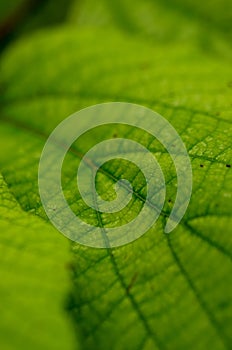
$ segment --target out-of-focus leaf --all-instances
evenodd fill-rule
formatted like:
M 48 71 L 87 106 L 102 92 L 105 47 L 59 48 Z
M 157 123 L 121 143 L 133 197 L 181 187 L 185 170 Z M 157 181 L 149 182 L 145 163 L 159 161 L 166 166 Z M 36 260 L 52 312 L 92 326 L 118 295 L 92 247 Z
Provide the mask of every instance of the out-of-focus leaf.
M 0 248 L 0 270 L 1 280 L 0 297 L 1 301 L 0 308 L 0 326 L 1 330 L 0 337 L 0 348 L 5 350 L 22 349 L 74 349 L 74 342 L 70 325 L 70 319 L 64 310 L 65 298 L 69 285 L 67 273 L 69 260 L 67 241 L 56 233 L 53 228 L 42 221 L 39 217 L 35 217 L 32 212 L 24 212 L 8 188 L 2 176 L 0 176 L 0 225 L 1 229 Z

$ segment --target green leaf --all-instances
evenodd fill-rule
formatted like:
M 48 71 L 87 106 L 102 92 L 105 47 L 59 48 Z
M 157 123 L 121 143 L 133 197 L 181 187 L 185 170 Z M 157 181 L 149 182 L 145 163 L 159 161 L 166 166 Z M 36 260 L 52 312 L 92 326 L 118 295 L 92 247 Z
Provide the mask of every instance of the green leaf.
M 82 349 L 209 349 L 229 349 L 231 345 L 231 271 L 231 208 L 232 159 L 231 140 L 232 131 L 230 98 L 231 90 L 229 79 L 231 50 L 227 44 L 222 42 L 218 33 L 210 48 L 217 48 L 217 55 L 203 48 L 198 31 L 192 36 L 197 40 L 178 39 L 167 42 L 158 40 L 151 41 L 121 33 L 114 29 L 109 30 L 74 29 L 62 27 L 49 32 L 45 31 L 19 42 L 5 54 L 1 79 L 4 89 L 1 105 L 1 149 L 5 149 L 0 158 L 3 175 L 15 198 L 25 212 L 25 217 L 34 215 L 44 219 L 44 230 L 52 230 L 41 207 L 37 186 L 37 171 L 40 154 L 48 135 L 59 122 L 78 109 L 97 103 L 109 101 L 125 101 L 143 104 L 162 114 L 176 129 L 185 143 L 192 161 L 193 175 L 193 194 L 188 211 L 178 228 L 169 235 L 163 235 L 163 227 L 174 203 L 176 190 L 176 178 L 174 166 L 162 146 L 148 134 L 127 127 L 106 126 L 89 132 L 73 145 L 64 162 L 63 186 L 66 197 L 75 212 L 88 222 L 102 226 L 120 224 L 131 219 L 140 209 L 144 200 L 144 184 L 142 176 L 137 170 L 126 163 L 110 162 L 103 167 L 97 178 L 98 190 L 106 199 L 113 197 L 112 184 L 123 175 L 131 182 L 135 190 L 133 202 L 122 215 L 99 214 L 85 207 L 76 188 L 76 171 L 80 156 L 102 139 L 113 137 L 129 137 L 142 143 L 155 155 L 164 172 L 167 185 L 167 197 L 163 212 L 155 226 L 140 239 L 127 246 L 110 250 L 98 250 L 72 244 L 74 267 L 72 274 L 73 283 L 68 307 L 74 323 L 78 341 Z M 52 240 L 58 239 L 60 233 L 54 233 Z M 53 253 L 49 249 L 48 256 L 52 259 Z
M 2 176 L 0 176 L 0 225 L 1 229 L 0 256 L 1 287 L 0 291 L 1 307 L 0 305 L 1 319 L 0 323 L 1 333 L 0 340 L 1 348 L 5 350 L 16 349 L 40 349 L 73 349 L 74 343 L 72 334 L 69 326 L 70 320 L 64 309 L 65 298 L 68 288 L 68 279 L 67 272 L 69 259 L 68 254 L 67 241 L 60 236 L 56 232 L 50 225 L 46 225 L 42 220 L 31 213 L 25 213 L 21 208 L 9 190 Z
M 212 2 L 203 2 L 199 0 L 194 1 L 190 0 L 168 0 L 164 2 L 160 0 L 154 1 L 147 0 L 143 1 L 137 0 L 128 0 L 124 1 L 120 0 L 113 0 L 109 2 L 104 0 L 95 1 L 93 0 L 83 0 L 81 2 L 76 0 L 70 10 L 69 21 L 79 27 L 94 27 L 117 28 L 125 32 L 135 34 L 150 40 L 163 42 L 184 41 L 189 40 L 193 43 L 196 41 L 204 51 L 221 49 L 225 42 L 231 41 L 232 32 L 230 23 L 232 19 L 231 11 L 228 11 L 231 5 L 229 0 L 216 0 Z

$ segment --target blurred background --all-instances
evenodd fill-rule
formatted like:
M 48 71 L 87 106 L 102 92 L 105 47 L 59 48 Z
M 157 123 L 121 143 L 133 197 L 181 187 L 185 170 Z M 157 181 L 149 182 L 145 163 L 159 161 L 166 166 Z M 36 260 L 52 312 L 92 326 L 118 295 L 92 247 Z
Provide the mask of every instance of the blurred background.
M 1 18 L 0 16 L 1 24 L 0 30 L 1 36 L 1 45 L 5 45 L 15 38 L 32 32 L 42 27 L 46 28 L 64 23 L 79 27 L 83 26 L 104 27 L 117 27 L 126 32 L 136 35 L 143 35 L 148 37 L 152 40 L 166 41 L 171 40 L 194 40 L 194 36 L 198 33 L 199 39 L 206 48 L 215 46 L 213 35 L 217 36 L 221 35 L 222 42 L 227 39 L 231 39 L 231 4 L 230 0 L 197 1 L 188 0 L 184 1 L 180 0 L 151 1 L 151 0 L 140 1 L 136 0 L 116 1 L 102 0 L 98 1 L 90 0 L 59 0 L 55 1 L 49 0 L 16 0 L 8 1 L 2 0 L 0 6 Z

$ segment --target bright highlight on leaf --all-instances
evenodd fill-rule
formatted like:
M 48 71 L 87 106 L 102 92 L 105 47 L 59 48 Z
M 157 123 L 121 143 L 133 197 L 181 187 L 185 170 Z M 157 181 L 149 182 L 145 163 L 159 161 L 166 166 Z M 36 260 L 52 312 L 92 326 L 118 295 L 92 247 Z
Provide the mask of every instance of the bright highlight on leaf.
M 42 152 L 39 165 L 38 178 L 39 190 L 42 203 L 48 217 L 55 227 L 68 238 L 78 243 L 97 248 L 109 248 L 118 247 L 132 242 L 148 231 L 155 223 L 164 206 L 166 187 L 164 176 L 158 163 L 148 148 L 126 137 L 122 138 L 115 138 L 116 134 L 107 140 L 98 143 L 83 155 L 77 171 L 77 184 L 81 197 L 87 206 L 93 208 L 96 214 L 120 212 L 130 204 L 133 193 L 133 189 L 127 179 L 123 177 L 114 183 L 115 199 L 105 200 L 99 196 L 95 187 L 97 172 L 101 171 L 105 163 L 117 158 L 121 163 L 122 159 L 127 162 L 129 169 L 133 163 L 141 172 L 145 178 L 146 196 L 143 200 L 143 207 L 138 216 L 127 224 L 108 228 L 104 225 L 96 226 L 86 223 L 72 211 L 64 196 L 61 181 L 63 164 L 65 156 L 74 142 L 83 135 L 95 128 L 105 126 L 111 127 L 121 125 L 140 130 L 140 134 L 146 133 L 161 143 L 171 157 L 175 167 L 177 179 L 177 188 L 176 199 L 164 230 L 165 233 L 169 233 L 175 229 L 182 219 L 187 209 L 191 197 L 192 187 L 192 174 L 191 163 L 186 148 L 177 132 L 165 118 L 150 109 L 135 104 L 119 102 L 112 102 L 92 106 L 77 112 L 67 118 L 54 129 L 47 140 Z M 56 207 L 56 212 L 51 212 L 50 207 Z

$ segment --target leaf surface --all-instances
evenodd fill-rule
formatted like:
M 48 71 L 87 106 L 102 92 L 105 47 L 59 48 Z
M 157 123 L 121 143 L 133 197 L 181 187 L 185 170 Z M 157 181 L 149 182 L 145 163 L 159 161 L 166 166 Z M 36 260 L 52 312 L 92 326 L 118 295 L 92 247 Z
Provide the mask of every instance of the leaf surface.
M 74 342 L 70 326 L 70 319 L 64 310 L 65 296 L 68 290 L 68 284 L 67 269 L 69 258 L 68 254 L 67 241 L 57 235 L 55 230 L 50 226 L 45 224 L 39 217 L 35 217 L 32 213 L 25 213 L 8 188 L 2 176 L 0 176 L 0 222 L 1 228 L 0 257 L 1 287 L 0 293 L 1 303 L 0 309 L 1 315 L 0 325 L 1 329 L 0 342 L 3 350 L 32 348 L 37 349 L 73 349 Z M 59 339 L 56 335 L 59 330 Z
M 231 342 L 231 248 L 231 208 L 232 159 L 231 142 L 232 129 L 230 97 L 232 92 L 229 81 L 231 49 L 225 43 L 221 49 L 220 40 L 215 44 L 220 54 L 213 56 L 196 41 L 192 42 L 177 40 L 167 43 L 146 41 L 123 33 L 114 28 L 110 30 L 72 29 L 68 27 L 41 32 L 19 42 L 4 55 L 2 81 L 4 88 L 1 106 L 1 147 L 7 150 L 1 154 L 2 173 L 11 191 L 23 210 L 47 220 L 40 203 L 37 186 L 37 168 L 40 154 L 46 138 L 59 122 L 78 109 L 101 102 L 114 101 L 126 101 L 142 104 L 155 110 L 165 117 L 176 129 L 185 143 L 192 161 L 193 175 L 193 194 L 189 208 L 183 220 L 176 230 L 169 235 L 163 235 L 163 228 L 175 200 L 176 186 L 175 170 L 170 158 L 161 145 L 148 134 L 129 128 L 107 126 L 94 130 L 75 143 L 65 159 L 63 179 L 64 192 L 73 210 L 85 220 L 103 227 L 122 223 L 133 218 L 143 204 L 145 192 L 142 175 L 134 168 L 125 163 L 109 162 L 97 176 L 97 185 L 100 193 L 107 198 L 113 197 L 112 184 L 124 175 L 132 184 L 135 190 L 133 203 L 122 213 L 115 216 L 97 213 L 85 207 L 76 188 L 76 170 L 81 157 L 92 146 L 103 139 L 114 137 L 128 137 L 140 142 L 155 155 L 164 172 L 167 185 L 167 197 L 163 212 L 155 226 L 141 238 L 129 245 L 114 250 L 97 250 L 73 244 L 74 265 L 72 275 L 73 286 L 70 295 L 69 310 L 72 315 L 79 343 L 82 349 L 208 349 L 229 349 Z M 45 226 L 51 229 L 50 224 L 45 222 Z

